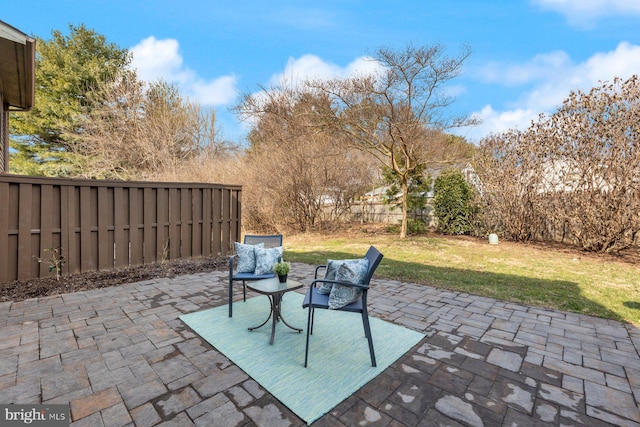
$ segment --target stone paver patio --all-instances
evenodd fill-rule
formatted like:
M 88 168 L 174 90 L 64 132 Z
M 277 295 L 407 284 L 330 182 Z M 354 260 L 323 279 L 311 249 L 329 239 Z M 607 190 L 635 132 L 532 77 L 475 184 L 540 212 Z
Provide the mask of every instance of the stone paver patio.
M 384 372 L 316 422 L 313 426 L 483 426 L 606 425 L 640 426 L 640 330 L 632 325 L 570 313 L 523 306 L 409 283 L 373 278 L 370 296 L 372 315 L 427 333 L 427 337 Z M 231 362 L 185 326 L 177 316 L 226 303 L 227 272 L 217 272 L 177 277 L 0 305 L 0 403 L 70 403 L 72 426 L 301 426 L 303 422 Z M 308 284 L 313 274 L 313 266 L 294 264 L 291 276 Z

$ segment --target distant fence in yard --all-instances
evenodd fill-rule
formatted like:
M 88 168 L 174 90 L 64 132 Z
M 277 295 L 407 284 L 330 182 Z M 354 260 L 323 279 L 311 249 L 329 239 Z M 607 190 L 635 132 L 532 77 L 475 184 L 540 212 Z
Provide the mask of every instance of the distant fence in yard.
M 112 269 L 178 259 L 227 255 L 232 252 L 233 242 L 240 240 L 241 220 L 241 186 L 190 183 L 128 182 L 30 177 L 13 175 L 0 175 L 0 282 L 56 275 L 50 269 L 52 252 L 47 250 L 61 248 L 64 259 L 61 274 Z M 37 257 L 43 261 L 38 264 Z
M 398 225 L 402 220 L 402 208 L 396 207 L 377 201 L 357 201 L 352 203 L 347 211 L 341 213 L 339 217 L 341 220 L 349 222 L 374 223 L 382 223 Z M 432 209 L 429 201 L 425 209 L 418 209 L 414 210 L 409 213 L 409 218 L 416 220 L 420 220 L 430 226 L 435 225 Z M 325 206 L 324 209 L 325 214 L 329 215 L 334 206 Z

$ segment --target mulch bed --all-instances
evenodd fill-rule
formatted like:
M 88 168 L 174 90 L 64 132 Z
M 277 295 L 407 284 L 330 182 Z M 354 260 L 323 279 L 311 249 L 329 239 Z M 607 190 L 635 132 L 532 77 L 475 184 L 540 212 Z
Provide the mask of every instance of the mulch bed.
M 176 276 L 216 270 L 223 270 L 228 268 L 228 258 L 202 258 L 198 259 L 178 260 L 154 264 L 138 266 L 128 268 L 103 271 L 95 271 L 64 276 L 57 280 L 55 276 L 51 277 L 23 280 L 0 283 L 0 302 L 15 301 L 22 301 L 27 299 L 107 287 L 159 278 L 170 278 Z

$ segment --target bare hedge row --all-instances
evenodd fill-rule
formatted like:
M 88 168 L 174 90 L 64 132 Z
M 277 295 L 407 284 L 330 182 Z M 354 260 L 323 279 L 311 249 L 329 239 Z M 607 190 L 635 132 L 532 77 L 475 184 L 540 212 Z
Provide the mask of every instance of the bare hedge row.
M 588 93 L 572 92 L 557 112 L 548 117 L 542 116 L 525 131 L 512 131 L 483 140 L 475 163 L 485 220 L 488 228 L 516 240 L 563 240 L 578 244 L 586 250 L 613 253 L 637 244 L 640 227 L 640 149 L 639 145 L 640 107 L 640 83 L 635 75 L 626 81 L 618 79 L 594 88 Z

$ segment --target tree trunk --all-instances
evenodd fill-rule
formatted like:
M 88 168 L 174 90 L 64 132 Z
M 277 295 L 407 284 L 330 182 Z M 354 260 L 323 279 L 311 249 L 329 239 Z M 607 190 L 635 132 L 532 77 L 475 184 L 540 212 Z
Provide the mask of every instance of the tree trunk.
M 408 181 L 406 177 L 403 177 L 401 187 L 402 185 L 402 217 L 400 233 L 400 238 L 406 238 L 407 234 L 408 218 L 408 196 L 409 198 L 408 189 Z

